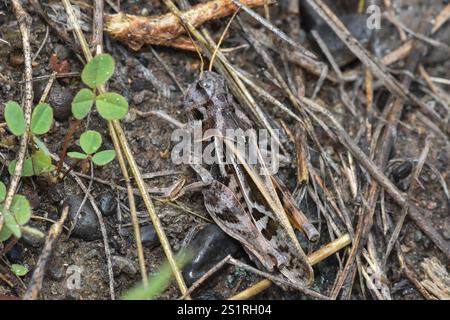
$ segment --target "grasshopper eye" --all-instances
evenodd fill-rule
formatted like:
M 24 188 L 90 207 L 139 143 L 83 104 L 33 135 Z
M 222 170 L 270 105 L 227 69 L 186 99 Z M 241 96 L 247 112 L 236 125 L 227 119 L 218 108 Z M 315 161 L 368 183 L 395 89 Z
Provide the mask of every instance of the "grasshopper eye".
M 206 90 L 211 88 L 211 86 L 208 82 L 204 81 L 200 81 L 198 84 L 200 87 Z

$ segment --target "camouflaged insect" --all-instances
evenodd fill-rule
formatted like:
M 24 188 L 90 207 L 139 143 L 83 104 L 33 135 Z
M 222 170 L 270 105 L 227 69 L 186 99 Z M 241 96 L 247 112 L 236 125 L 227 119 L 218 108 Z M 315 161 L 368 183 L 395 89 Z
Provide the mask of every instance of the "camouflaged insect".
M 278 271 L 291 281 L 298 284 L 309 285 L 313 282 L 313 271 L 304 252 L 300 246 L 285 212 L 299 216 L 298 210 L 284 186 L 276 177 L 258 175 L 257 166 L 245 165 L 232 156 L 229 162 L 219 158 L 216 163 L 206 166 L 192 166 L 204 181 L 208 181 L 208 186 L 203 189 L 204 203 L 211 217 L 223 231 L 240 242 L 254 262 L 272 272 Z M 202 130 L 215 129 L 220 134 L 203 141 L 204 144 L 213 142 L 218 149 L 230 147 L 219 136 L 227 129 L 240 129 L 244 130 L 252 129 L 251 121 L 233 100 L 224 80 L 221 76 L 213 72 L 205 72 L 203 78 L 197 81 L 190 86 L 185 98 L 185 105 L 187 109 L 189 121 L 188 126 L 193 127 L 200 122 Z M 304 217 L 303 230 L 310 239 L 319 235 L 313 226 Z M 264 195 L 255 183 L 255 174 L 260 182 L 268 189 Z M 278 210 L 272 210 L 278 204 Z M 223 153 L 216 153 L 218 158 Z

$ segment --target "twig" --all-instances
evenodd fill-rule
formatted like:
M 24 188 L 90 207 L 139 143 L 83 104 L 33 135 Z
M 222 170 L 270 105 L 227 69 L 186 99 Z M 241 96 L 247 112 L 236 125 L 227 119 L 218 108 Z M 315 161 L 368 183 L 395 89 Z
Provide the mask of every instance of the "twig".
M 279 283 L 296 289 L 305 294 L 317 299 L 324 300 L 329 300 L 329 297 L 321 294 L 302 285 L 294 283 L 266 272 L 261 271 L 242 262 L 233 258 L 229 258 L 229 263 L 238 267 L 242 268 L 255 274 L 259 275 L 268 279 L 275 283 Z
M 23 300 L 36 300 L 42 287 L 42 283 L 45 273 L 45 269 L 48 262 L 50 258 L 55 245 L 57 240 L 62 232 L 64 223 L 68 215 L 69 207 L 65 206 L 62 211 L 60 219 L 55 223 L 51 227 L 47 236 L 45 243 L 35 267 L 33 274 L 29 283 L 29 286 L 24 296 L 23 295 Z
M 308 256 L 308 260 L 311 265 L 314 265 L 322 261 L 332 255 L 336 253 L 350 244 L 351 242 L 350 235 L 346 234 L 330 243 L 318 250 L 309 255 Z M 264 279 L 251 287 L 229 298 L 229 300 L 244 300 L 249 299 L 265 290 L 266 289 L 271 286 L 272 282 L 268 279 Z
M 180 38 L 178 37 L 187 31 L 176 15 L 172 13 L 154 17 L 147 17 L 122 14 L 116 14 L 105 16 L 105 29 L 113 37 L 125 43 L 134 50 L 139 50 L 144 44 L 163 45 L 185 48 L 190 39 Z M 236 11 L 237 7 L 231 0 L 215 0 L 199 4 L 184 12 L 183 15 L 192 25 L 196 27 L 208 21 L 222 18 L 232 14 Z M 250 7 L 259 7 L 269 3 L 273 3 L 273 0 L 244 0 L 243 3 Z
M 95 52 L 97 47 L 102 47 L 103 45 L 103 21 L 104 1 L 102 0 L 95 0 L 94 3 L 93 24 L 93 28 L 91 45 L 91 49 Z
M 186 293 L 181 296 L 178 300 L 182 300 L 186 298 L 186 296 L 190 294 L 196 289 L 205 281 L 210 277 L 217 271 L 222 268 L 225 264 L 229 262 L 231 255 L 228 255 L 213 267 L 201 276 L 198 280 L 193 283 Z
M 33 97 L 32 78 L 32 66 L 31 57 L 30 36 L 29 31 L 31 24 L 31 18 L 24 10 L 19 0 L 12 0 L 13 7 L 19 24 L 19 28 L 22 36 L 22 42 L 24 55 L 25 75 L 25 91 L 23 107 L 24 105 L 25 131 L 21 138 L 20 146 L 16 158 L 16 165 L 12 176 L 10 185 L 2 209 L 7 210 L 10 208 L 12 200 L 18 186 L 21 177 L 23 164 L 27 148 L 29 136 L 29 132 L 31 117 Z M 4 221 L 3 215 L 0 215 L 0 230 L 2 229 Z

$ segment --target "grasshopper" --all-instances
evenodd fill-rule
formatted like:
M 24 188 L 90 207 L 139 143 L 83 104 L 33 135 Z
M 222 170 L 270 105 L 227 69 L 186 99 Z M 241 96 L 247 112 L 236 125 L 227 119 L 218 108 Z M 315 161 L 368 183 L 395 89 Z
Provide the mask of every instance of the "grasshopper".
M 262 153 L 255 145 L 257 133 L 250 120 L 233 99 L 222 76 L 213 72 L 205 72 L 203 78 L 190 85 L 185 97 L 184 103 L 188 113 L 188 127 L 193 130 L 201 128 L 201 147 L 204 152 L 209 151 L 216 161 L 207 165 L 191 162 L 192 167 L 203 180 L 204 186 L 202 190 L 205 207 L 216 224 L 226 233 L 240 242 L 253 261 L 260 267 L 261 265 L 270 272 L 278 271 L 293 283 L 304 285 L 311 285 L 313 278 L 313 271 L 295 235 L 291 222 L 302 230 L 311 241 L 318 237 L 317 231 L 297 207 L 286 187 L 274 174 L 270 174 Z M 256 163 L 248 163 L 239 146 L 247 146 L 255 151 Z M 241 133 L 231 138 L 227 134 L 230 130 Z M 242 135 L 244 131 L 249 135 Z

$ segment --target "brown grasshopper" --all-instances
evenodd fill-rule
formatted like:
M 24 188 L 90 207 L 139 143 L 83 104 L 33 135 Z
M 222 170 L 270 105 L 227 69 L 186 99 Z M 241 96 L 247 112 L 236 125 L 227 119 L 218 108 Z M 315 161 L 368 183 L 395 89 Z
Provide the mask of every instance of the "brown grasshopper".
M 202 134 L 201 141 L 202 150 L 206 151 L 206 143 L 214 147 L 212 154 L 216 161 L 207 165 L 191 163 L 192 167 L 201 177 L 205 186 L 202 190 L 205 205 L 211 217 L 223 231 L 240 242 L 253 260 L 266 268 L 270 272 L 277 270 L 295 284 L 310 285 L 313 279 L 313 271 L 295 235 L 291 222 L 302 230 L 310 240 L 314 240 L 319 236 L 317 231 L 296 206 L 287 189 L 276 176 L 268 174 L 268 169 L 260 150 L 255 148 L 257 163 L 248 163 L 238 146 L 256 144 L 256 132 L 253 128 L 250 120 L 234 101 L 223 78 L 219 74 L 212 72 L 205 72 L 203 78 L 192 84 L 189 88 L 184 102 L 188 112 L 188 127 L 194 130 L 200 126 Z M 231 129 L 240 132 L 251 132 L 248 136 L 237 135 L 231 139 L 227 133 Z

